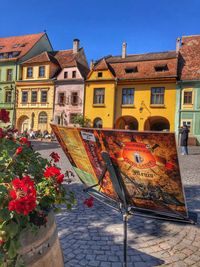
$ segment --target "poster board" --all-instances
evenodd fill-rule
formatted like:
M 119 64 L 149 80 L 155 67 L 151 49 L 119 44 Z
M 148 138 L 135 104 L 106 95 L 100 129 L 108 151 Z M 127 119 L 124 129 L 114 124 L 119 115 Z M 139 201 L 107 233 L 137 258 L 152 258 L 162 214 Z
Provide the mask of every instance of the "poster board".
M 83 128 L 71 128 L 55 125 L 51 125 L 52 129 L 69 160 L 75 172 L 86 187 L 90 187 L 98 183 L 101 176 L 105 168 L 105 164 L 101 155 L 102 151 L 106 151 L 117 167 L 123 183 L 127 204 L 132 207 L 135 211 L 144 212 L 153 212 L 156 214 L 164 215 L 175 218 L 188 218 L 188 214 L 185 199 L 180 173 L 178 158 L 174 133 L 164 132 L 142 132 L 126 130 L 111 130 Z M 113 186 L 112 180 L 108 171 L 106 171 L 101 183 L 92 189 L 99 192 L 117 203 L 119 202 L 119 198 Z

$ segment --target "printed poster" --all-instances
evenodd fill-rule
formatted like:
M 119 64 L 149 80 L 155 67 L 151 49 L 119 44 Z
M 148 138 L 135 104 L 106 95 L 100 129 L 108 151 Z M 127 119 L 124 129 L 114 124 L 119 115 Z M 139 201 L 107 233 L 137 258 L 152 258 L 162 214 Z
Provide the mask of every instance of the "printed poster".
M 187 211 L 182 183 L 180 173 L 174 133 L 164 132 L 143 132 L 120 130 L 86 129 L 84 128 L 69 128 L 60 126 L 52 125 L 52 128 L 56 135 L 62 147 L 69 159 L 77 174 L 86 186 L 90 186 L 98 183 L 99 179 L 104 169 L 105 163 L 101 156 L 101 151 L 107 151 L 112 159 L 117 163 L 117 167 L 121 175 L 125 189 L 127 203 L 135 208 L 173 216 L 180 216 L 187 217 Z M 93 188 L 118 202 L 119 200 L 113 188 L 109 173 L 106 172 L 101 184 Z

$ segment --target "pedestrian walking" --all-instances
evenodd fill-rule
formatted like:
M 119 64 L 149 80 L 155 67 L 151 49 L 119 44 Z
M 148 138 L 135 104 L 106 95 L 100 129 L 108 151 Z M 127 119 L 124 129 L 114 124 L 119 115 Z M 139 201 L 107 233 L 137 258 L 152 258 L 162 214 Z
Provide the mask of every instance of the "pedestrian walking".
M 189 130 L 186 124 L 183 124 L 183 126 L 180 130 L 181 138 L 180 144 L 181 148 L 181 155 L 188 155 L 188 138 Z

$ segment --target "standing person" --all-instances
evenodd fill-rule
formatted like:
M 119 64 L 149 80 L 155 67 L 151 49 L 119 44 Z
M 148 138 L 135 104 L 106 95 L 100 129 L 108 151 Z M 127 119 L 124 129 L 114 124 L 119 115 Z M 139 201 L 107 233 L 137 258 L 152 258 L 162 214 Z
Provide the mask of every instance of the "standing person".
M 183 126 L 180 130 L 181 136 L 181 143 L 180 141 L 181 149 L 181 154 L 184 155 L 188 155 L 188 138 L 189 130 L 186 124 L 183 124 Z

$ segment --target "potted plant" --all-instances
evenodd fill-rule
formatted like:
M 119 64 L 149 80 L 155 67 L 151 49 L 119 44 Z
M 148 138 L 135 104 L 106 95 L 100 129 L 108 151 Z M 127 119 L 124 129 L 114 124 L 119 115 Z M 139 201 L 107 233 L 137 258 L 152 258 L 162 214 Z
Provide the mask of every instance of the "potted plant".
M 74 194 L 63 186 L 64 175 L 56 165 L 59 160 L 59 154 L 52 152 L 49 160 L 42 158 L 40 154 L 33 150 L 28 139 L 24 137 L 19 138 L 15 138 L 15 130 L 9 128 L 5 129 L 0 128 L 0 267 L 45 266 L 54 266 L 49 263 L 54 261 L 59 262 L 58 255 L 62 257 L 57 236 L 55 223 L 52 214 L 52 210 L 58 211 L 61 203 L 63 208 L 70 209 L 75 202 Z M 0 121 L 7 123 L 9 120 L 9 114 L 5 109 L 0 109 Z M 62 258 L 58 267 L 62 266 Z M 49 253 L 53 253 L 52 259 Z

